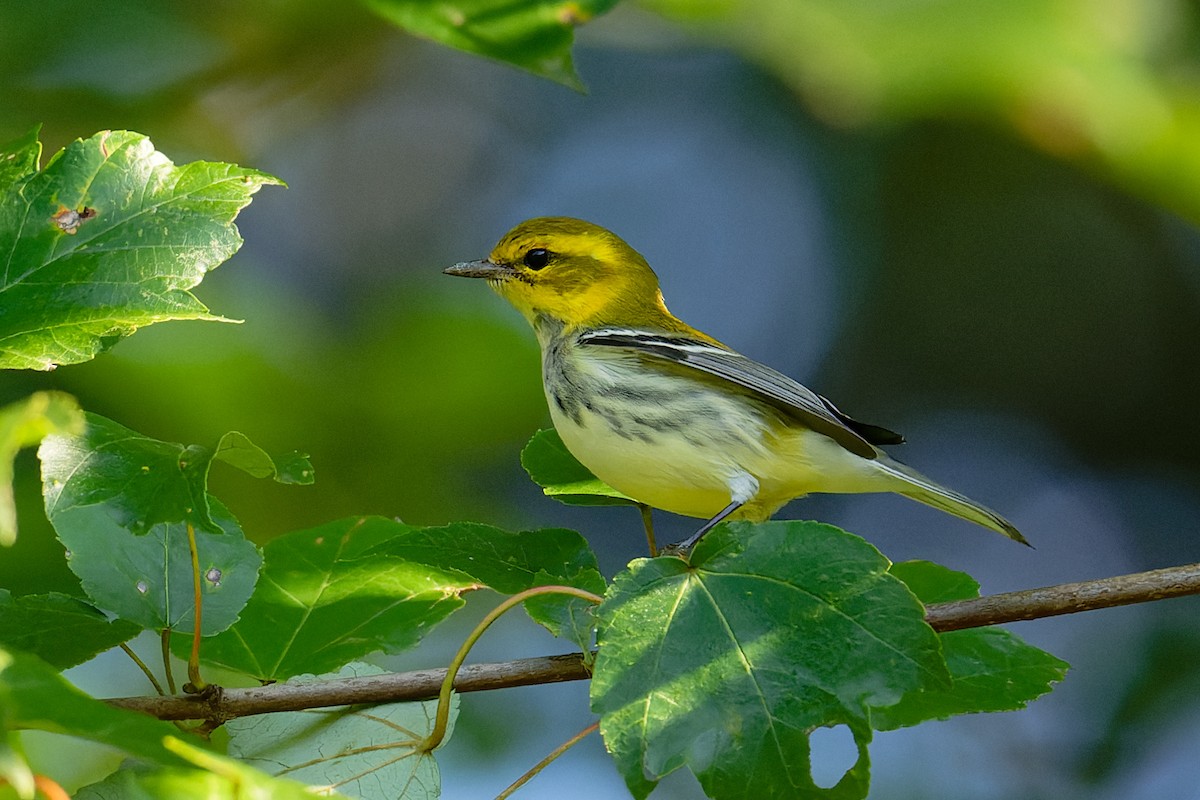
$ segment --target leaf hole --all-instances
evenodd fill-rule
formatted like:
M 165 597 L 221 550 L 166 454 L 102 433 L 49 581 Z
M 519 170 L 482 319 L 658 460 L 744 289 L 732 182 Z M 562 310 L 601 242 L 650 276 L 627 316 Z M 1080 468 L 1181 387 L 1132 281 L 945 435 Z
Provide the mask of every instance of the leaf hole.
M 858 749 L 851 731 L 847 725 L 838 725 L 831 728 L 825 727 L 815 729 L 810 735 L 810 764 L 813 781 L 818 787 L 827 789 L 836 786 L 848 770 L 854 766 L 858 759 Z

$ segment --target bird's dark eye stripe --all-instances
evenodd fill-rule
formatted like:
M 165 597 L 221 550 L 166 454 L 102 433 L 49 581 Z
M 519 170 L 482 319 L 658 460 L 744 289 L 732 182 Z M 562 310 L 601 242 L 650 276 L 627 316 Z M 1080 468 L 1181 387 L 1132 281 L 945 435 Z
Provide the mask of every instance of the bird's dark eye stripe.
M 533 270 L 539 270 L 545 267 L 549 263 L 550 257 L 550 252 L 543 248 L 533 248 L 526 252 L 523 259 L 524 265 Z

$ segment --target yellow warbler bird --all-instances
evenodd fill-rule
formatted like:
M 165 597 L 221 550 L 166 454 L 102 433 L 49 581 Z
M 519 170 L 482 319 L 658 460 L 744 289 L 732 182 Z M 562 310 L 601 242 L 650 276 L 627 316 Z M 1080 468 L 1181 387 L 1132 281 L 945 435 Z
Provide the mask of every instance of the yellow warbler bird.
M 711 528 L 725 518 L 765 521 L 790 500 L 811 493 L 895 492 L 1027 543 L 1015 527 L 1000 515 L 890 458 L 876 445 L 901 443 L 902 437 L 886 429 L 854 421 L 826 399 L 784 375 L 738 353 L 672 315 L 666 308 L 657 277 L 643 257 L 615 234 L 583 220 L 555 217 L 526 220 L 503 237 L 485 260 L 456 264 L 446 274 L 484 279 L 530 321 L 540 343 L 544 389 L 555 428 L 571 453 L 601 480 L 639 502 L 674 513 L 709 520 L 694 535 L 670 548 L 685 553 Z

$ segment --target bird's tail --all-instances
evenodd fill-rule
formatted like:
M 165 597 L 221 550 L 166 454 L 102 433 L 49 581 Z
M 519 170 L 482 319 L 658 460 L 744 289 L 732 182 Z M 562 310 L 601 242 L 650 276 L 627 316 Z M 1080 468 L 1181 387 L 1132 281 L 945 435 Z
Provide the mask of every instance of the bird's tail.
M 1017 528 L 999 514 L 959 493 L 939 484 L 906 465 L 882 456 L 877 462 L 884 471 L 901 481 L 900 485 L 890 488 L 894 492 L 998 532 L 1020 543 L 1031 546 Z

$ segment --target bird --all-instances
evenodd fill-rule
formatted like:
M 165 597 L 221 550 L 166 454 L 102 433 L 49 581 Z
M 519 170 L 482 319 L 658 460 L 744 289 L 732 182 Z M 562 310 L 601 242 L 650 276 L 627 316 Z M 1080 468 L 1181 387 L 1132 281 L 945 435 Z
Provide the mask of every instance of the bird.
M 789 501 L 813 493 L 896 493 L 1029 544 L 1015 526 L 999 514 L 890 457 L 880 447 L 903 443 L 903 437 L 885 428 L 856 421 L 820 395 L 787 376 L 745 356 L 676 317 L 667 309 L 657 276 L 643 256 L 615 234 L 593 223 L 568 217 L 539 217 L 522 222 L 502 237 L 485 259 L 458 263 L 444 270 L 446 275 L 483 279 L 530 322 L 540 347 L 543 386 L 553 425 L 569 452 L 603 482 L 643 505 L 706 521 L 695 533 L 663 551 L 685 557 L 708 531 L 725 519 L 765 522 Z

